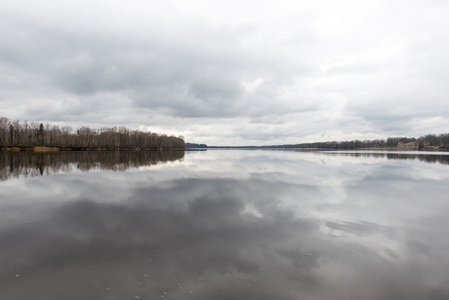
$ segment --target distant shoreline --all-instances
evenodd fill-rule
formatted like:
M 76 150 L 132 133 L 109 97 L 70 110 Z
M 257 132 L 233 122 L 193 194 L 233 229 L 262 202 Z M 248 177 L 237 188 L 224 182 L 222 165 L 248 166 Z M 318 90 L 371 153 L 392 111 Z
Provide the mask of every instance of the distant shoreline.
M 412 148 L 391 147 L 375 148 L 376 147 L 368 148 L 336 148 L 318 147 L 314 148 L 300 147 L 278 146 L 209 146 L 205 147 L 186 147 L 186 150 L 199 150 L 226 149 L 261 150 L 293 150 L 316 151 L 324 150 L 331 151 L 361 151 L 365 150 L 376 151 L 420 151 L 443 152 L 449 152 L 449 147 L 434 147 Z
M 186 148 L 161 148 L 153 147 L 149 148 L 131 147 L 116 148 L 94 147 L 55 147 L 53 146 L 51 147 L 43 146 L 25 147 L 13 146 L 4 146 L 0 147 L 0 151 L 9 152 L 31 151 L 38 152 L 47 152 L 70 151 L 184 151 Z
M 19 152 L 23 151 L 46 152 L 71 151 L 174 151 L 197 150 L 229 149 L 256 150 L 292 150 L 315 151 L 349 151 L 347 150 L 360 151 L 366 150 L 373 151 L 420 151 L 443 152 L 449 152 L 449 147 L 438 147 L 410 148 L 393 147 L 375 148 L 331 148 L 319 147 L 315 148 L 295 147 L 271 146 L 211 146 L 195 148 L 196 147 L 176 148 L 163 148 L 151 147 L 149 148 L 133 147 L 109 148 L 105 147 L 66 147 L 44 146 L 25 147 L 15 146 L 5 146 L 0 147 L 0 151 L 7 152 Z

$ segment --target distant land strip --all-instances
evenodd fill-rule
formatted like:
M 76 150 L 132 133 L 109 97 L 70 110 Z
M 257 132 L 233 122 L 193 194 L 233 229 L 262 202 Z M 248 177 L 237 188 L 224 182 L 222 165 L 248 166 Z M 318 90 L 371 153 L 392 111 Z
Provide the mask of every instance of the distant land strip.
M 69 126 L 61 126 L 41 123 L 12 121 L 5 117 L 0 117 L 0 149 L 8 151 L 22 151 L 30 150 L 38 152 L 59 151 L 90 151 L 113 150 L 155 150 L 159 151 L 170 150 L 185 150 L 185 144 L 183 136 L 176 137 L 167 135 L 128 129 L 124 127 L 119 127 L 94 129 L 84 126 L 75 131 Z
M 257 146 L 209 146 L 205 144 L 185 143 L 186 149 L 295 149 L 312 150 L 316 149 L 339 150 L 395 150 L 414 151 L 418 150 L 423 151 L 449 151 L 449 133 L 439 134 L 440 135 L 430 134 L 417 138 L 399 137 L 390 137 L 386 139 L 364 140 L 319 142 L 279 145 Z

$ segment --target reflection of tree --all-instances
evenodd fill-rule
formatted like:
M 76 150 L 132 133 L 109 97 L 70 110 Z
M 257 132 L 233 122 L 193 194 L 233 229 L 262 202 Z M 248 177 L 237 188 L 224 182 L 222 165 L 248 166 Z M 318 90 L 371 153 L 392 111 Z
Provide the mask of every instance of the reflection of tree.
M 4 181 L 12 177 L 27 176 L 36 176 L 45 174 L 64 173 L 68 173 L 76 169 L 86 172 L 92 169 L 96 169 L 118 171 L 124 171 L 131 168 L 136 168 L 142 166 L 149 166 L 172 161 L 181 160 L 184 156 L 184 151 L 106 151 L 96 152 L 74 151 L 66 152 L 43 153 L 27 152 L 6 152 L 0 153 L 0 180 Z
M 370 157 L 375 158 L 393 160 L 418 160 L 429 163 L 438 163 L 442 164 L 449 165 L 449 155 L 432 155 L 418 154 L 396 153 L 381 153 L 357 152 L 351 153 L 353 152 L 319 152 L 331 155 L 341 156 L 362 157 L 366 157 L 366 158 Z

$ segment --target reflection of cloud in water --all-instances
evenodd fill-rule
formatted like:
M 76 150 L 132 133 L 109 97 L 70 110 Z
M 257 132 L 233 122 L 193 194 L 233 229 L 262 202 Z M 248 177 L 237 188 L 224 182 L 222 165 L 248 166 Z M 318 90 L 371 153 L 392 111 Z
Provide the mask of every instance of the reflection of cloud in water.
M 179 209 L 176 205 L 163 208 L 157 203 L 161 200 L 142 193 L 148 199 L 138 199 L 126 206 L 114 205 L 97 205 L 90 201 L 81 201 L 56 208 L 45 217 L 47 221 L 36 227 L 27 226 L 8 231 L 0 240 L 5 252 L 15 254 L 15 268 L 3 273 L 2 281 L 8 281 L 7 295 L 21 295 L 19 285 L 37 283 L 33 295 L 48 295 L 48 280 L 57 280 L 60 285 L 51 292 L 63 296 L 68 285 L 74 281 L 81 282 L 80 292 L 91 293 L 98 289 L 95 281 L 101 278 L 105 296 L 112 292 L 106 287 L 113 287 L 115 292 L 121 289 L 141 295 L 167 293 L 186 299 L 191 291 L 195 293 L 194 298 L 206 299 L 221 291 L 235 297 L 247 296 L 268 299 L 276 295 L 294 299 L 294 294 L 290 295 L 279 286 L 263 286 L 270 283 L 277 285 L 284 280 L 286 285 L 292 278 L 282 278 L 287 274 L 296 278 L 306 277 L 311 281 L 312 268 L 317 266 L 317 256 L 304 256 L 310 263 L 303 261 L 300 269 L 292 268 L 288 260 L 292 260 L 283 249 L 285 240 L 308 236 L 315 226 L 308 221 L 294 220 L 291 214 L 278 212 L 265 219 L 240 214 L 245 205 L 241 199 L 231 198 L 225 195 L 210 197 L 203 195 L 189 202 L 187 206 Z M 15 273 L 21 274 L 21 281 L 15 280 Z M 130 286 L 132 281 L 145 283 Z M 304 245 L 306 254 L 308 245 Z
M 138 174 L 143 180 L 136 182 L 133 173 L 114 174 L 115 181 L 122 180 L 124 185 L 107 185 L 111 178 L 99 176 L 82 177 L 73 173 L 74 180 L 55 179 L 67 190 L 85 189 L 83 196 L 51 205 L 31 204 L 22 209 L 20 218 L 25 221 L 6 224 L 0 232 L 0 282 L 2 299 L 132 299 L 137 296 L 141 299 L 169 298 L 178 299 L 411 299 L 418 296 L 436 299 L 447 299 L 449 280 L 448 241 L 442 237 L 448 236 L 447 206 L 440 193 L 448 190 L 441 183 L 413 181 L 413 177 L 404 176 L 408 166 L 379 165 L 369 170 L 362 166 L 364 177 L 359 177 L 359 172 L 300 162 L 296 162 L 297 176 L 253 172 L 244 174 L 246 179 L 205 177 L 201 172 L 178 169 L 162 170 L 173 174 L 171 180 L 166 172 L 161 182 L 155 180 L 162 172 Z M 109 187 L 108 198 L 127 188 L 126 198 L 121 201 L 100 201 L 103 186 Z M 337 203 L 330 200 L 332 191 L 344 190 L 347 199 Z M 318 181 L 322 176 L 339 176 L 335 186 L 326 187 L 326 180 Z M 227 169 L 227 174 L 247 172 L 243 164 Z M 1 208 L 4 214 L 11 212 L 14 206 L 5 201 Z M 44 185 L 52 182 L 50 177 L 36 183 Z M 264 159 L 253 157 L 254 165 Z M 425 207 L 417 202 L 425 198 Z M 260 154 L 277 157 L 277 153 Z M 274 167 L 268 162 L 267 170 Z M 274 158 L 272 164 L 280 164 Z M 432 170 L 434 165 L 425 165 Z

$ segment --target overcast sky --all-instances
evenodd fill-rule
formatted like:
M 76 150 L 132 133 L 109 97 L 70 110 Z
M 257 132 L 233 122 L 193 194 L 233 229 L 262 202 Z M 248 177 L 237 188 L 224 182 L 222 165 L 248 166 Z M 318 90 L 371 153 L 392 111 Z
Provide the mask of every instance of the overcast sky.
M 425 134 L 449 132 L 449 0 L 408 0 L 370 1 L 354 0 L 266 1 L 244 0 L 175 1 L 131 0 L 67 0 L 61 1 L 39 0 L 0 0 L 0 115 L 14 119 L 70 125 L 75 128 L 86 125 L 96 128 L 115 125 L 185 136 L 187 141 L 215 145 L 265 145 L 319 141 L 385 138 L 389 136 L 420 136 Z

